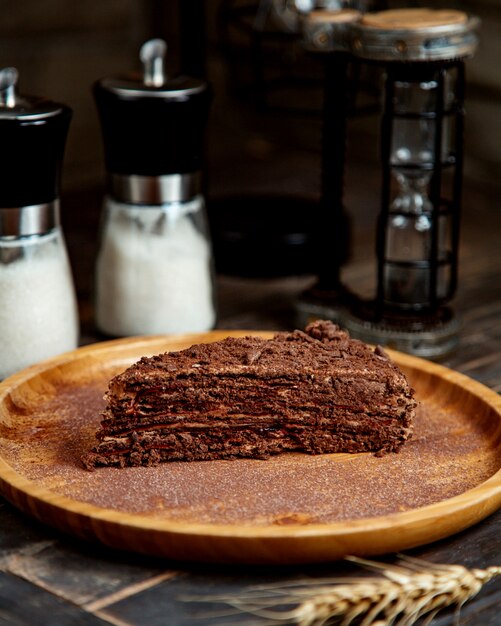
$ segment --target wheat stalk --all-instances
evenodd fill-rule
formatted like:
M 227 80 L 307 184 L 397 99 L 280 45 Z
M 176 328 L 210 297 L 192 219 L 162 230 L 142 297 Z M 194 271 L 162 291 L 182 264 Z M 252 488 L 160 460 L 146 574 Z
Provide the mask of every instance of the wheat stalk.
M 235 596 L 212 596 L 209 600 L 223 602 L 240 612 L 245 612 L 270 620 L 276 624 L 293 624 L 299 626 L 325 626 L 333 623 L 348 626 L 356 622 L 357 626 L 411 626 L 424 616 L 428 616 L 424 625 L 429 624 L 441 609 L 451 606 L 455 606 L 458 614 L 464 603 L 474 597 L 485 583 L 501 574 L 501 567 L 490 567 L 486 569 L 469 569 L 460 565 L 435 564 L 401 555 L 399 564 L 384 564 L 353 557 L 346 557 L 352 562 L 380 571 L 382 576 L 304 581 L 294 582 L 278 586 L 264 585 L 248 589 L 245 593 Z M 207 601 L 209 598 L 189 598 Z

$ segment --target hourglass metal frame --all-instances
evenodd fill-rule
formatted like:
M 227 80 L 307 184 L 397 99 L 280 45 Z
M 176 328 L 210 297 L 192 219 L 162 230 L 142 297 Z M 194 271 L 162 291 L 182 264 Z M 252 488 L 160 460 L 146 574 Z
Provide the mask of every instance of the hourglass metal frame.
M 377 291 L 374 307 L 374 321 L 380 322 L 389 312 L 394 321 L 400 316 L 404 316 L 402 321 L 408 323 L 413 314 L 418 314 L 421 325 L 426 324 L 426 316 L 435 316 L 442 306 L 452 299 L 457 287 L 457 277 L 462 178 L 464 119 L 464 87 L 465 81 L 464 62 L 460 60 L 386 64 L 385 103 L 381 127 L 382 183 L 381 212 L 378 227 L 376 248 L 378 268 L 377 277 Z M 418 260 L 394 261 L 389 258 L 387 247 L 387 232 L 390 218 L 399 215 L 406 216 L 405 211 L 397 211 L 392 200 L 392 179 L 396 169 L 420 170 L 429 175 L 428 196 L 431 206 L 431 243 L 428 257 Z M 399 119 L 423 120 L 434 124 L 433 152 L 430 161 L 395 165 L 392 161 L 392 149 L 394 137 L 394 122 Z M 388 304 L 388 286 L 385 273 L 389 266 L 397 264 L 410 273 L 414 270 L 428 271 L 428 292 L 426 302 L 417 303 L 405 302 Z M 395 84 L 402 81 L 413 83 L 436 80 L 436 103 L 433 111 L 399 112 L 395 104 Z M 450 249 L 442 251 L 439 235 L 441 217 L 443 222 L 449 221 L 450 235 Z M 449 147 L 444 145 L 444 129 L 447 118 L 454 119 L 450 125 L 454 130 L 451 152 L 443 153 Z M 453 100 L 449 107 L 445 101 L 447 77 L 455 73 Z M 450 197 L 444 195 L 443 174 L 446 169 L 453 170 Z M 439 272 L 448 268 L 445 290 L 439 293 Z

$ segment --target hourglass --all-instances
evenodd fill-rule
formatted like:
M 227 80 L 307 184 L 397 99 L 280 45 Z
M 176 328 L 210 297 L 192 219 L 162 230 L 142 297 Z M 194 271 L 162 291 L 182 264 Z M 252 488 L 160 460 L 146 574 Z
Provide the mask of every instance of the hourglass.
M 371 302 L 357 302 L 347 316 L 345 324 L 353 335 L 373 343 L 380 343 L 426 357 L 438 357 L 450 351 L 457 342 L 458 322 L 448 303 L 456 291 L 463 153 L 464 83 L 464 59 L 476 49 L 478 20 L 455 10 L 401 9 L 365 15 L 353 30 L 352 50 L 362 60 L 381 65 L 385 75 L 385 93 L 380 136 L 382 169 L 381 206 L 377 232 L 377 294 Z
M 361 11 L 351 8 L 313 9 L 308 12 L 304 9 L 300 20 L 305 48 L 322 60 L 324 69 L 324 92 L 321 164 L 321 192 L 320 213 L 317 220 L 315 235 L 316 250 L 315 254 L 317 281 L 296 302 L 297 326 L 304 326 L 313 319 L 319 317 L 342 323 L 342 313 L 351 296 L 341 279 L 341 270 L 349 255 L 350 233 L 350 220 L 343 203 L 347 122 L 356 113 L 355 97 L 358 85 L 358 77 L 354 69 L 358 69 L 349 53 L 350 27 L 361 18 Z
M 411 70 L 400 65 L 387 69 L 386 88 L 386 107 L 383 126 L 383 159 L 387 166 L 384 191 L 384 209 L 381 220 L 379 267 L 380 272 L 378 305 L 406 311 L 434 312 L 438 304 L 446 300 L 451 291 L 452 266 L 457 255 L 457 241 L 451 237 L 454 230 L 454 205 L 434 193 L 446 168 L 457 168 L 457 146 L 461 144 L 462 124 L 458 123 L 462 116 L 462 106 L 454 88 L 459 82 L 452 79 L 454 63 L 445 67 L 422 63 Z M 452 180 L 460 181 L 457 174 Z

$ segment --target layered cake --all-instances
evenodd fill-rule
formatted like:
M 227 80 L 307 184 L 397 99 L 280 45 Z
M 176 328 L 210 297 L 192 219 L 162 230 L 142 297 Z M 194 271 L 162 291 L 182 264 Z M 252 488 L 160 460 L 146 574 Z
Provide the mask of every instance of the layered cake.
M 229 459 L 241 457 L 260 458 L 288 451 L 316 454 L 340 452 L 354 453 L 371 451 L 380 454 L 398 450 L 411 435 L 416 402 L 407 379 L 381 348 L 372 348 L 350 337 L 331 322 L 317 320 L 303 331 L 282 332 L 269 339 L 252 336 L 224 339 L 214 343 L 194 345 L 187 349 L 142 359 L 111 380 L 105 398 L 107 404 L 97 436 L 98 444 L 82 459 L 88 470 L 98 466 L 131 466 L 152 465 L 164 461 Z

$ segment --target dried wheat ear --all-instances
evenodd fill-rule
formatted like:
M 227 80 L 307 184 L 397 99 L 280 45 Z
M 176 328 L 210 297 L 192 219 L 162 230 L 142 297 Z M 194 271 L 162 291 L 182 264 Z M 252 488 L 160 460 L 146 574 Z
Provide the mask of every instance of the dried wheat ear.
M 469 569 L 460 565 L 437 564 L 401 555 L 397 564 L 380 563 L 353 557 L 346 557 L 349 561 L 381 572 L 381 576 L 335 579 L 300 580 L 278 585 L 263 585 L 252 587 L 239 595 L 184 598 L 189 601 L 220 602 L 232 608 L 225 612 L 225 616 L 236 613 L 246 613 L 261 617 L 269 624 L 287 624 L 299 626 L 326 626 L 332 624 L 366 626 L 411 626 L 423 617 L 427 617 L 422 626 L 430 624 L 439 611 L 447 607 L 455 607 L 458 621 L 460 608 L 478 593 L 484 584 L 501 574 L 501 567 L 490 567 L 486 569 Z

